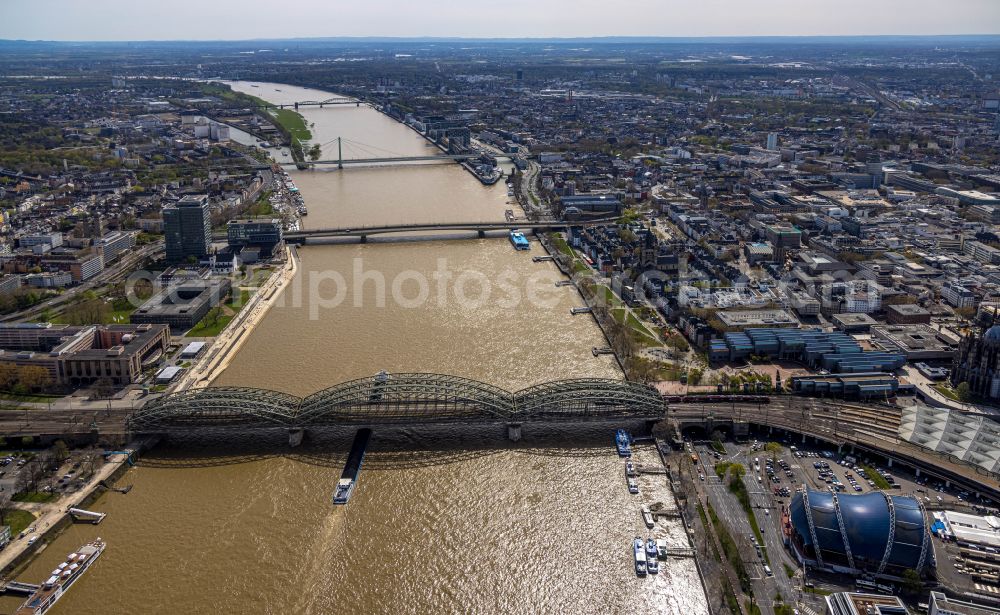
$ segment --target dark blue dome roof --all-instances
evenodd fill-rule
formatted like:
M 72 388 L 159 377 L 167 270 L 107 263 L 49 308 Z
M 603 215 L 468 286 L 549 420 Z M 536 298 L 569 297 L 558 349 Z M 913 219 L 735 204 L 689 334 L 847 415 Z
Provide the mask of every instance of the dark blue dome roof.
M 825 563 L 849 567 L 853 564 L 854 569 L 879 572 L 888 548 L 885 572 L 917 569 L 921 561 L 921 553 L 926 549 L 927 555 L 923 562 L 925 567 L 934 565 L 932 549 L 923 512 L 917 500 L 908 496 L 892 496 L 878 491 L 861 495 L 845 495 L 822 491 L 808 491 L 809 515 L 802 492 L 795 494 L 790 504 L 790 521 L 795 534 L 794 542 L 809 558 L 816 559 L 816 546 Z M 891 544 L 889 544 L 891 519 L 895 516 Z M 844 543 L 845 536 L 850 548 L 850 557 Z M 840 509 L 840 521 L 837 514 L 837 503 Z M 890 513 L 890 499 L 893 507 Z M 814 537 L 818 545 L 813 544 Z

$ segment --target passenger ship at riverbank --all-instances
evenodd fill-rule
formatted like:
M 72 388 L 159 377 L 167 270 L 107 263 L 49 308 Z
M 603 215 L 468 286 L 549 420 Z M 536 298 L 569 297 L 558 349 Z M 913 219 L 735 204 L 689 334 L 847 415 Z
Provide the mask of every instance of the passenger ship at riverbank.
M 52 572 L 51 576 L 15 611 L 13 615 L 41 615 L 47 612 L 78 579 L 83 575 L 102 553 L 106 546 L 105 542 L 98 538 L 92 542 L 86 544 L 75 552 L 68 555 L 65 561 L 61 563 Z

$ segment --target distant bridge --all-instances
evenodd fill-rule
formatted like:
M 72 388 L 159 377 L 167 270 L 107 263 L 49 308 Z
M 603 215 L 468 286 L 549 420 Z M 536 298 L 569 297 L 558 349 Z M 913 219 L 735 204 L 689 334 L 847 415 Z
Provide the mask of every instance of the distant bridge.
M 356 158 L 310 161 L 307 163 L 310 165 L 325 166 L 330 165 L 337 165 L 339 169 L 346 165 L 370 164 L 393 163 L 402 163 L 426 161 L 465 161 L 470 159 L 479 158 L 482 154 L 476 152 L 471 153 L 459 154 L 448 154 L 405 156 L 393 156 L 366 158 Z
M 354 106 L 368 105 L 369 103 L 356 99 L 345 97 L 335 97 L 319 101 L 301 101 L 290 103 L 277 104 L 267 103 L 255 105 L 258 108 L 276 108 L 280 109 L 293 108 L 297 110 L 301 107 L 309 106 L 313 106 L 321 108 L 328 106 L 355 105 Z
M 479 158 L 486 158 L 493 162 L 499 159 L 510 159 L 510 155 L 501 155 L 488 154 L 477 151 L 469 151 L 450 154 L 444 153 L 416 155 L 406 155 L 388 150 L 374 145 L 362 143 L 339 136 L 319 145 L 321 149 L 336 142 L 337 146 L 337 159 L 318 160 L 300 163 L 312 166 L 331 166 L 336 165 L 338 169 L 343 169 L 345 165 L 364 165 L 421 162 L 422 161 L 451 161 L 464 162 Z M 345 143 L 363 153 L 363 157 L 345 158 L 343 152 Z
M 293 429 L 332 425 L 369 426 L 401 424 L 470 423 L 506 423 L 635 419 L 661 420 L 665 417 L 666 405 L 661 395 L 651 386 L 621 380 L 603 379 L 578 379 L 549 382 L 513 392 L 479 381 L 455 376 L 427 373 L 409 373 L 374 376 L 345 382 L 303 398 L 265 389 L 230 387 L 211 387 L 168 394 L 151 401 L 130 414 L 126 422 L 129 431 L 136 434 L 149 433 L 194 432 L 208 428 L 240 429 L 278 427 Z
M 608 224 L 615 221 L 610 219 L 567 222 L 565 221 L 518 221 L 437 223 L 388 225 L 374 226 L 307 229 L 284 233 L 285 240 L 292 243 L 301 243 L 310 238 L 358 237 L 364 243 L 369 235 L 389 234 L 404 232 L 431 231 L 475 231 L 482 237 L 488 231 L 497 231 L 518 229 L 531 230 L 549 230 L 565 228 L 570 225 L 577 226 L 591 226 Z

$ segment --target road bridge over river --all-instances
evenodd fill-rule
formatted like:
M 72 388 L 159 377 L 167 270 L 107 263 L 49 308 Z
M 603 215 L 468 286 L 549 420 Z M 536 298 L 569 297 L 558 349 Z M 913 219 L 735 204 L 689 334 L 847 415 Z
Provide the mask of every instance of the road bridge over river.
M 563 229 L 569 226 L 592 226 L 613 223 L 613 219 L 601 219 L 589 221 L 576 221 L 572 222 L 551 220 L 547 221 L 520 221 L 514 220 L 486 222 L 454 222 L 407 224 L 396 224 L 372 226 L 306 229 L 284 233 L 285 240 L 291 243 L 301 243 L 310 238 L 327 238 L 350 237 L 359 238 L 363 244 L 370 235 L 392 234 L 410 232 L 443 231 L 475 231 L 481 238 L 489 231 L 506 231 L 515 229 L 524 230 L 543 231 Z
M 342 106 L 347 105 L 359 107 L 362 105 L 370 105 L 370 103 L 357 99 L 346 97 L 333 97 L 323 100 L 316 100 L 298 101 L 290 103 L 283 103 L 277 104 L 262 102 L 254 106 L 260 108 L 275 108 L 279 109 L 292 108 L 297 110 L 301 107 L 318 107 L 320 108 Z

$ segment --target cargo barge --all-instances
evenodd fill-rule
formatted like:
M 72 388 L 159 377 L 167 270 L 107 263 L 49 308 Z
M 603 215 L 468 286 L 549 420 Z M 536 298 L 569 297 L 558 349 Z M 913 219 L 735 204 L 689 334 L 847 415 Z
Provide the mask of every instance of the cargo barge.
M 372 435 L 372 430 L 368 428 L 361 428 L 356 434 L 344 469 L 333 496 L 333 505 L 346 505 L 356 485 L 366 450 Z

